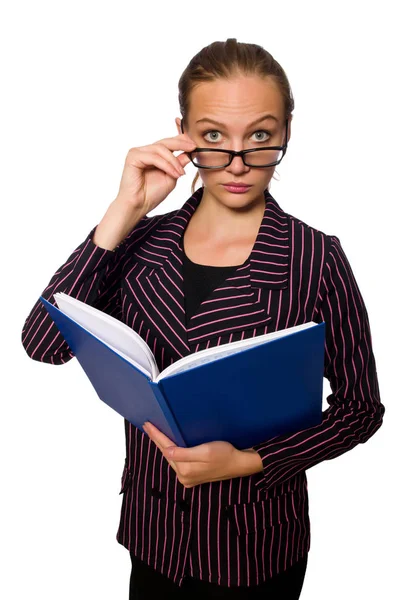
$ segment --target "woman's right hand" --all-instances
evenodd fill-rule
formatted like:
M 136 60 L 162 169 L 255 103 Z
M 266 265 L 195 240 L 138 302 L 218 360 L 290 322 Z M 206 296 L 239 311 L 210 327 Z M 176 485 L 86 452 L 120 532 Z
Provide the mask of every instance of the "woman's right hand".
M 175 188 L 178 177 L 185 174 L 184 167 L 190 160 L 186 153 L 192 151 L 197 145 L 187 134 L 183 133 L 170 138 L 165 138 L 146 146 L 131 148 L 128 152 L 125 163 L 118 194 L 115 203 L 121 203 L 137 210 L 143 217 L 160 204 L 170 193 Z M 173 152 L 182 150 L 181 154 L 174 156 Z

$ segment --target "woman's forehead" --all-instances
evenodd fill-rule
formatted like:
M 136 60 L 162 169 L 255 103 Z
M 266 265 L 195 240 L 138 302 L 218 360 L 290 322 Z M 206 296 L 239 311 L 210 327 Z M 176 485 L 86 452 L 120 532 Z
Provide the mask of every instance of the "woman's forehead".
M 207 118 L 224 124 L 233 123 L 237 120 L 241 123 L 251 124 L 253 121 L 266 114 L 275 117 L 267 119 L 268 123 L 280 122 L 283 109 L 283 101 L 280 91 L 275 83 L 259 77 L 247 77 L 245 78 L 236 78 L 232 80 L 218 79 L 214 81 L 201 83 L 192 90 L 190 101 L 190 120 L 192 124 Z

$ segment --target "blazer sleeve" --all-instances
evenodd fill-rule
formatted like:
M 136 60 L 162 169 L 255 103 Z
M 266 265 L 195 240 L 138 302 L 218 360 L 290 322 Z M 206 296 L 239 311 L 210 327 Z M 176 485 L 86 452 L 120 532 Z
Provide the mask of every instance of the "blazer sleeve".
M 263 471 L 258 473 L 258 480 L 255 484 L 258 488 L 266 490 L 323 461 L 335 458 L 353 448 L 359 443 L 365 443 L 381 426 L 385 409 L 380 399 L 375 357 L 373 352 L 369 319 L 365 305 L 350 265 L 339 240 L 336 236 L 326 236 L 329 245 L 318 296 L 318 307 L 314 308 L 313 322 L 326 322 L 324 376 L 329 380 L 332 393 L 326 398 L 329 406 L 322 414 L 321 424 L 294 433 L 277 436 L 265 442 L 253 446 L 262 459 Z
M 62 292 L 93 306 L 117 318 L 121 313 L 120 296 L 120 281 L 122 268 L 126 261 L 131 260 L 134 245 L 145 233 L 150 228 L 155 217 L 144 216 L 120 244 L 113 250 L 104 249 L 96 245 L 92 240 L 97 227 L 93 228 L 84 240 L 72 253 L 66 261 L 54 274 L 41 295 L 51 303 L 55 305 L 54 293 Z M 38 299 L 24 322 L 21 337 L 22 344 L 29 357 L 37 361 L 58 365 L 68 362 L 74 355 L 47 311 L 43 303 Z

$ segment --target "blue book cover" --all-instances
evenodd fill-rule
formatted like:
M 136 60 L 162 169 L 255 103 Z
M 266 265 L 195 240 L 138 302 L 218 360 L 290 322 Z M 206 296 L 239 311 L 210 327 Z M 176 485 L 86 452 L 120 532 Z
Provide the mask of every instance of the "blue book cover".
M 144 421 L 150 421 L 178 446 L 189 447 L 217 440 L 228 441 L 241 451 L 276 436 L 305 429 L 319 424 L 322 419 L 322 405 L 325 340 L 325 322 L 314 323 L 309 327 L 272 339 L 198 364 L 155 381 L 114 349 L 51 303 L 40 297 L 49 314 L 88 377 L 99 398 L 142 431 Z

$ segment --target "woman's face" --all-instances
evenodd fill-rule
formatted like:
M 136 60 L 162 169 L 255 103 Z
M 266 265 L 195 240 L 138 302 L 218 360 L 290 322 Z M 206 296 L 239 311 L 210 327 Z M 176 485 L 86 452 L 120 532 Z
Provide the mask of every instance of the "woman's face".
M 184 123 L 184 130 L 198 147 L 239 150 L 265 146 L 282 145 L 285 139 L 285 130 L 284 105 L 278 88 L 271 78 L 263 79 L 257 76 L 237 76 L 229 81 L 223 79 L 198 84 L 191 94 L 188 123 Z M 241 157 L 235 157 L 228 167 L 216 169 L 198 169 L 205 188 L 205 192 L 231 207 L 243 207 L 256 200 L 263 201 L 263 192 L 270 182 L 276 166 L 256 168 L 244 165 Z M 227 191 L 222 184 L 232 181 L 253 185 L 244 194 L 238 194 Z M 180 134 L 180 119 L 176 118 L 176 123 Z M 202 119 L 211 119 L 217 123 L 212 122 Z M 260 120 L 265 115 L 269 116 Z

